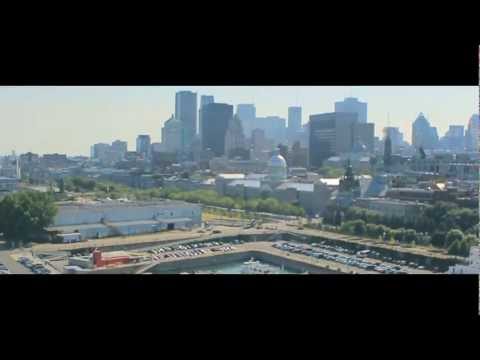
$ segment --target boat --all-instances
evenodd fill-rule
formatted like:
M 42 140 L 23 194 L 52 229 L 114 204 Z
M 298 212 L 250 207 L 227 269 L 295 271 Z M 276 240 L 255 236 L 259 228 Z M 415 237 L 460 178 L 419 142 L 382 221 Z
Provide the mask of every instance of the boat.
M 255 261 L 253 258 L 248 261 L 243 263 L 244 265 L 243 269 L 241 271 L 242 274 L 270 274 L 279 273 L 273 267 L 267 264 L 264 264 L 259 261 Z
M 261 263 L 257 260 L 257 261 L 253 259 L 255 258 L 252 258 L 248 261 L 245 261 L 243 264 L 248 266 L 253 265 L 257 265 Z

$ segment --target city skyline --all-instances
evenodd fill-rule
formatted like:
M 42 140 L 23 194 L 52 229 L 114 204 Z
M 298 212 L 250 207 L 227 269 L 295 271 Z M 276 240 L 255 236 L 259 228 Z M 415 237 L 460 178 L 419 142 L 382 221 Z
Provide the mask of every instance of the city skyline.
M 197 93 L 198 103 L 202 95 L 213 95 L 216 102 L 234 105 L 249 103 L 255 104 L 257 117 L 278 116 L 287 120 L 289 106 L 302 106 L 302 124 L 307 123 L 310 115 L 333 112 L 335 103 L 347 97 L 355 97 L 368 104 L 368 122 L 375 122 L 375 135 L 380 137 L 384 126 L 398 127 L 407 141 L 411 143 L 411 125 L 421 111 L 436 128 L 442 137 L 451 125 L 467 125 L 471 116 L 478 111 L 478 87 L 471 86 L 419 87 L 312 87 L 296 87 L 234 86 L 218 87 L 206 86 L 178 87 L 168 86 L 146 87 L 0 87 L 0 116 L 3 128 L 0 134 L 0 154 L 7 154 L 14 150 L 18 153 L 32 152 L 41 154 L 58 152 L 70 155 L 89 155 L 90 146 L 95 143 L 110 143 L 118 139 L 128 142 L 129 150 L 134 150 L 136 137 L 141 134 L 151 135 L 152 143 L 160 142 L 162 126 L 175 112 L 175 93 L 183 90 Z

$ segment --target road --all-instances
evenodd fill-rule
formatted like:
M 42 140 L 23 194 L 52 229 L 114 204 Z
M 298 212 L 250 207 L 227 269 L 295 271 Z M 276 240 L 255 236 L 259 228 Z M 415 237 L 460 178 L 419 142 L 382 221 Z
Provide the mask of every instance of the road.
M 0 251 L 0 262 L 4 264 L 12 274 L 32 274 L 32 272 L 26 267 L 17 262 L 10 256 L 11 252 L 12 251 Z
M 99 247 L 124 246 L 130 246 L 134 245 L 139 247 L 144 246 L 150 246 L 153 244 L 158 244 L 174 242 L 185 240 L 203 240 L 219 238 L 227 236 L 235 236 L 241 234 L 272 234 L 276 231 L 268 230 L 264 230 L 235 228 L 224 226 L 215 226 L 215 230 L 222 231 L 216 235 L 211 232 L 199 233 L 197 228 L 191 231 L 178 231 L 176 230 L 168 232 L 149 234 L 120 237 L 114 237 L 99 239 L 93 239 L 82 242 L 67 244 L 38 244 L 33 247 L 34 253 L 46 252 L 67 251 Z

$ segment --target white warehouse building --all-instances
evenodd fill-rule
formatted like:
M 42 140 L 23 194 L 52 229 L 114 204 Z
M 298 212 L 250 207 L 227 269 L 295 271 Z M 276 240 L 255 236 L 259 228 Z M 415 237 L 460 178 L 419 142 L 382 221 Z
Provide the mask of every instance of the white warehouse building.
M 201 225 L 201 217 L 202 211 L 199 205 L 170 200 L 141 202 L 135 201 L 121 201 L 109 200 L 84 203 L 76 202 L 64 202 L 58 204 L 58 212 L 54 220 L 54 224 L 46 229 L 51 236 L 62 239 L 72 239 L 76 233 L 77 240 L 115 236 L 122 236 L 157 232 L 162 230 L 187 229 Z

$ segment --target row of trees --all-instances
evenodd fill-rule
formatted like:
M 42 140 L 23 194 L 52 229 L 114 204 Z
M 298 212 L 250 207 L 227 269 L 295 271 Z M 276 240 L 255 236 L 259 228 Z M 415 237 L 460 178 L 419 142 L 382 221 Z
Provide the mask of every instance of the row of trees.
M 470 247 L 477 244 L 477 238 L 473 235 L 469 235 L 465 236 L 461 230 L 456 229 L 452 229 L 445 233 L 441 232 L 436 232 L 431 236 L 427 234 L 415 231 L 414 229 L 407 229 L 403 228 L 397 229 L 392 229 L 383 225 L 379 225 L 366 223 L 362 220 L 358 219 L 344 222 L 340 228 L 340 232 L 347 234 L 372 238 L 377 239 L 382 239 L 385 241 L 396 241 L 402 243 L 426 245 L 430 244 L 447 249 L 448 253 L 453 255 L 468 256 L 470 251 Z
M 51 193 L 44 193 L 33 191 L 23 191 L 6 196 L 0 202 L 0 231 L 8 242 L 29 241 L 42 241 L 44 233 L 43 229 L 52 224 L 57 211 L 54 198 Z
M 162 195 L 159 197 L 163 197 L 175 200 L 180 200 L 208 205 L 221 207 L 229 209 L 240 209 L 255 212 L 263 212 L 295 216 L 304 216 L 305 212 L 302 207 L 280 201 L 274 198 L 257 198 L 245 200 L 238 197 L 221 196 L 212 190 L 203 190 L 183 191 L 176 189 L 161 189 L 157 191 Z
M 478 210 L 466 208 L 461 208 L 457 205 L 453 203 L 443 202 L 438 202 L 431 206 L 426 207 L 418 216 L 410 219 L 397 216 L 387 216 L 379 212 L 356 207 L 351 207 L 344 212 L 344 221 L 360 219 L 368 223 L 381 224 L 395 229 L 402 228 L 409 228 L 414 229 L 419 232 L 434 233 L 435 231 L 446 232 L 451 229 L 458 229 L 465 233 L 472 234 L 476 233 L 478 221 Z

